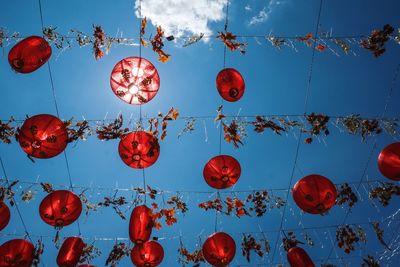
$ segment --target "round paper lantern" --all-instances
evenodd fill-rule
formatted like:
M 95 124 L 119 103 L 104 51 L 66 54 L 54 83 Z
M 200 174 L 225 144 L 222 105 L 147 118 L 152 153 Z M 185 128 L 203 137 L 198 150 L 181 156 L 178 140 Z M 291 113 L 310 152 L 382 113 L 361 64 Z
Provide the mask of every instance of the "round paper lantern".
M 148 241 L 151 235 L 152 231 L 153 223 L 152 219 L 150 215 L 152 210 L 145 205 L 141 205 L 134 208 L 131 214 L 129 226 L 129 233 L 130 239 L 133 243 L 137 244 L 142 244 L 147 241 Z
M 220 267 L 227 266 L 233 259 L 235 255 L 236 251 L 236 245 L 234 239 L 229 235 L 223 232 L 217 232 L 207 238 L 203 245 L 202 250 L 203 255 L 205 260 L 210 264 L 214 266 Z
M 159 265 L 162 261 L 164 257 L 164 252 L 163 247 L 157 242 L 152 240 L 146 242 L 141 245 L 135 245 L 131 252 L 131 260 L 134 265 L 140 267 L 154 267 Z
M 214 188 L 219 189 L 224 189 L 233 186 L 238 180 L 240 176 L 241 172 L 241 167 L 239 163 L 236 159 L 231 156 L 227 155 L 220 155 L 215 157 L 214 157 L 207 162 L 203 170 L 203 174 L 204 178 L 208 185 Z
M 52 53 L 51 47 L 47 41 L 41 37 L 36 36 L 32 36 L 22 40 L 13 47 L 10 51 L 8 55 L 8 59 L 9 63 L 13 69 L 17 72 L 22 73 L 30 73 L 38 69 L 47 62 L 50 57 Z
M 32 243 L 26 240 L 22 239 L 15 239 L 6 242 L 0 246 L 0 267 L 30 267 L 33 261 L 33 257 L 35 249 Z
M 37 158 L 50 158 L 56 156 L 62 152 L 63 152 L 67 145 L 68 135 L 65 123 L 53 115 L 45 114 L 40 114 L 26 119 L 20 130 L 18 131 L 17 138 L 22 149 L 30 156 Z
M 68 225 L 72 223 L 79 218 L 82 210 L 82 204 L 80 198 L 72 192 L 65 190 L 59 190 L 51 193 L 44 198 L 41 203 L 39 208 L 39 212 L 41 217 L 44 222 L 57 228 L 61 228 Z
M 119 144 L 119 154 L 124 163 L 129 166 L 136 169 L 141 169 L 146 168 L 154 164 L 158 158 L 160 153 L 160 147 L 157 138 L 150 133 L 142 131 L 135 131 L 123 136 Z
M 110 81 L 111 87 L 114 93 L 122 100 L 129 104 L 141 105 L 148 102 L 156 96 L 160 86 L 160 79 L 157 70 L 151 62 L 141 57 L 128 57 L 118 62 L 112 70 Z
M 234 102 L 239 100 L 243 96 L 245 89 L 245 83 L 243 78 L 241 74 L 236 69 L 230 68 L 225 68 L 218 73 L 216 80 L 216 86 L 221 97 L 225 100 L 230 102 Z
M 289 263 L 291 267 L 315 267 L 314 263 L 313 262 L 305 250 L 299 247 L 293 247 L 292 249 L 291 247 L 287 253 L 287 258 Z
M 82 239 L 78 237 L 69 237 L 64 240 L 64 241 L 61 247 L 57 256 L 57 265 L 61 267 L 76 267 L 79 262 L 81 256 L 84 248 L 86 246 Z
M 392 180 L 399 181 L 400 181 L 400 142 L 399 142 L 388 145 L 380 152 L 378 159 L 378 167 L 381 173 L 386 177 Z
M 292 194 L 295 201 L 299 208 L 308 213 L 315 214 L 322 214 L 328 211 L 331 207 L 335 205 L 337 194 L 336 188 L 334 184 L 327 178 L 323 176 L 314 174 L 306 176 L 297 182 L 294 186 Z
M 8 224 L 10 220 L 10 211 L 8 207 L 4 202 L 0 201 L 0 231 L 4 229 Z

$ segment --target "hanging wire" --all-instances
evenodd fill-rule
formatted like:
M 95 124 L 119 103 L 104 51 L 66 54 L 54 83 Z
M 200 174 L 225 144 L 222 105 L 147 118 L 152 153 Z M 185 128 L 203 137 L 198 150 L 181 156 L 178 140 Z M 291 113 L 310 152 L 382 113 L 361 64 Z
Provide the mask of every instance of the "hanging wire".
M 50 81 L 52 92 L 52 93 L 54 104 L 56 111 L 57 117 L 60 117 L 60 114 L 57 101 L 56 94 L 55 86 L 54 85 L 52 71 L 50 62 L 48 60 L 47 64 Z M 71 173 L 67 154 L 65 150 L 63 152 L 65 161 L 68 179 L 69 180 L 70 190 L 73 191 L 73 185 Z M 41 0 L 38 0 L 39 5 L 39 9 L 41 26 L 42 32 L 44 28 L 44 23 L 42 7 Z M 81 230 L 79 220 L 77 220 L 77 224 L 79 236 L 81 236 Z
M 304 108 L 304 115 L 306 114 L 311 86 L 311 83 L 313 75 L 313 68 L 315 56 L 315 53 L 317 42 L 318 31 L 320 23 L 321 14 L 322 12 L 323 0 L 320 0 L 319 8 L 315 30 L 315 35 L 314 33 L 315 38 L 313 44 L 311 60 L 310 65 L 309 74 L 307 84 L 305 95 Z M 299 134 L 298 141 L 296 146 L 294 163 L 291 172 L 291 177 L 288 186 L 286 195 L 286 199 L 288 199 L 291 185 L 293 180 L 299 154 L 300 143 L 302 139 L 302 131 L 303 130 L 299 129 Z M 283 208 L 282 217 L 280 221 L 279 229 L 281 230 L 283 228 L 283 224 L 286 212 L 286 204 Z M 274 250 L 272 256 L 272 262 L 274 262 L 276 252 L 279 239 L 279 232 L 278 236 L 275 241 Z

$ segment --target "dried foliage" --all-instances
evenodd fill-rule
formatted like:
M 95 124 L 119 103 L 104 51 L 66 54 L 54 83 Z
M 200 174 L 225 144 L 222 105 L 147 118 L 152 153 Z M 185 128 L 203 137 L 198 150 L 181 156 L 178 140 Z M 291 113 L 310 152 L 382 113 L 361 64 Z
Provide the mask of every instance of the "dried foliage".
M 185 126 L 182 131 L 179 132 L 178 137 L 179 139 L 183 134 L 190 133 L 195 130 L 195 126 L 196 120 L 195 118 L 188 118 L 190 119 L 186 120 Z
M 33 261 L 31 266 L 38 267 L 40 263 L 40 258 L 44 251 L 44 245 L 42 241 L 40 240 L 38 240 L 33 253 Z
M 37 192 L 32 190 L 30 189 L 32 188 L 30 188 L 23 190 L 21 193 L 21 200 L 22 200 L 27 203 L 28 203 L 33 199 Z
M 90 126 L 88 121 L 85 120 L 81 121 L 77 121 L 74 125 L 73 118 L 69 120 L 64 122 L 65 125 L 67 129 L 68 135 L 68 137 L 67 142 L 70 143 L 74 141 L 76 141 L 80 139 L 82 140 L 86 140 L 88 136 L 92 135 L 92 130 Z
M 187 263 L 188 264 L 195 264 L 191 266 L 193 267 L 200 267 L 200 263 L 205 261 L 202 253 L 202 249 L 200 248 L 198 248 L 191 253 L 184 247 L 182 242 L 180 242 L 180 247 L 178 250 L 179 255 L 178 259 L 178 263 L 181 263 L 183 267 L 185 267 Z
M 8 200 L 11 206 L 14 206 L 15 202 L 14 198 L 15 192 L 13 188 L 14 186 L 18 184 L 19 181 L 17 180 L 9 183 L 8 184 L 6 187 L 2 186 L 0 186 L 0 201 L 3 202 L 5 201 L 3 200 Z
M 311 127 L 312 128 L 307 131 L 310 135 L 310 137 L 306 138 L 305 142 L 308 144 L 311 144 L 313 140 L 312 137 L 315 136 L 319 136 L 322 132 L 325 136 L 329 136 L 329 131 L 327 125 L 329 122 L 329 116 L 328 116 L 321 114 L 315 114 L 314 112 L 306 116 L 307 121 Z
M 129 128 L 122 128 L 123 124 L 123 117 L 121 113 L 114 121 L 114 122 L 108 124 L 100 125 L 96 128 L 96 132 L 98 139 L 107 141 L 120 138 L 129 132 Z
M 144 47 L 148 47 L 148 43 L 144 40 L 143 36 L 145 33 L 145 29 L 147 25 L 147 18 L 145 17 L 142 19 L 141 20 L 140 37 L 141 46 L 142 44 Z
M 122 206 L 128 203 L 125 198 L 124 196 L 116 197 L 116 192 L 113 197 L 104 197 L 104 199 L 103 201 L 98 203 L 97 206 L 102 207 L 107 207 L 111 206 L 120 217 L 124 220 L 127 218 L 125 216 L 120 209 L 120 206 Z
M 172 196 L 167 202 L 167 204 L 172 205 L 173 205 L 176 210 L 180 210 L 183 214 L 187 212 L 188 211 L 187 204 L 183 201 L 181 197 L 177 196 Z
M 391 250 L 387 244 L 384 240 L 383 235 L 384 237 L 384 232 L 380 227 L 379 222 L 372 222 L 373 228 L 377 237 L 379 241 L 386 249 Z
M 154 136 L 158 138 L 160 132 L 159 131 L 159 127 L 161 122 L 161 135 L 160 140 L 164 140 L 167 135 L 167 131 L 168 121 L 173 121 L 178 119 L 179 115 L 179 111 L 176 109 L 172 107 L 165 116 L 161 113 L 158 113 L 158 115 L 159 116 L 148 119 L 149 125 L 150 123 L 150 128 L 149 132 L 151 132 Z
M 116 267 L 123 257 L 131 255 L 130 254 L 130 250 L 131 250 L 125 243 L 121 242 L 114 244 L 114 245 L 112 249 L 107 258 L 105 265 L 106 266 L 110 265 L 112 267 Z
M 264 253 L 264 252 L 260 243 L 250 234 L 243 234 L 241 246 L 242 254 L 246 259 L 249 263 L 250 261 L 251 251 L 254 251 L 259 257 L 263 257 Z
M 14 123 L 14 118 L 12 117 L 7 121 L 9 122 L 2 122 L 0 119 L 0 139 L 3 143 L 8 144 L 10 144 L 11 143 L 11 139 L 15 134 L 16 133 L 15 129 L 11 124 L 13 121 Z
M 360 42 L 361 47 L 362 47 L 369 50 L 373 53 L 375 57 L 378 57 L 382 55 L 386 50 L 385 46 L 386 42 L 390 40 L 390 35 L 394 32 L 394 28 L 391 25 L 388 24 L 384 25 L 383 30 L 374 30 L 368 38 L 369 39 L 365 39 Z
M 359 134 L 361 135 L 363 141 L 365 140 L 367 136 L 370 136 L 374 134 L 379 134 L 383 131 L 382 130 L 377 119 L 369 119 L 371 120 L 361 118 L 359 114 L 353 114 L 346 117 L 337 119 L 339 120 L 337 121 L 344 126 L 348 132 L 354 135 Z
M 170 59 L 170 55 L 165 53 L 163 50 L 164 44 L 163 42 L 164 32 L 161 27 L 162 26 L 158 26 L 157 29 L 157 34 L 153 37 L 155 38 L 150 39 L 150 43 L 151 41 L 153 51 L 157 53 L 159 57 L 158 60 L 164 63 L 165 63 Z
M 223 201 L 221 200 L 219 196 L 215 199 L 204 202 L 198 204 L 198 207 L 207 211 L 207 210 L 212 209 L 210 210 L 215 210 L 229 216 L 229 215 L 234 214 L 239 218 L 245 215 L 250 216 L 252 216 L 250 214 L 245 207 L 245 202 L 237 198 L 232 198 L 228 197 Z
M 309 47 L 313 46 L 312 45 L 313 38 L 313 34 L 310 32 L 308 33 L 304 36 L 298 37 L 297 40 L 304 43 Z
M 380 186 L 371 189 L 369 193 L 369 197 L 372 199 L 376 199 L 377 198 L 381 204 L 385 207 L 388 206 L 391 199 L 393 195 L 399 196 L 400 194 L 400 186 L 396 185 L 392 183 L 385 183 Z
M 250 123 L 254 126 L 254 131 L 258 133 L 262 133 L 263 132 L 267 129 L 270 129 L 275 133 L 279 135 L 281 135 L 281 132 L 285 132 L 286 130 L 273 121 L 265 119 L 265 117 L 261 116 L 256 116 L 256 121 Z
M 93 25 L 94 32 L 93 35 L 94 39 L 93 46 L 93 50 L 95 57 L 96 61 L 104 56 L 104 53 L 102 49 L 104 47 L 105 43 L 105 34 L 101 26 L 95 25 Z
M 348 184 L 349 183 L 345 183 L 341 185 L 337 195 L 337 204 L 342 206 L 345 204 L 347 204 L 350 208 L 354 206 L 358 201 L 358 199 L 356 195 Z
M 41 182 L 40 184 L 42 188 L 43 191 L 47 193 L 51 193 L 55 191 L 54 190 L 52 184 L 48 183 L 45 183 Z
M 83 249 L 79 262 L 80 263 L 85 263 L 89 262 L 95 258 L 101 255 L 101 250 L 98 248 L 93 245 L 95 244 L 87 245 L 87 243 Z
M 243 146 L 243 140 L 247 135 L 244 122 L 238 121 L 240 120 L 236 118 L 232 120 L 230 124 L 226 124 L 222 122 L 224 134 L 224 140 L 229 143 L 233 144 L 235 148 L 239 148 L 239 144 Z
M 239 50 L 241 54 L 245 54 L 245 48 L 247 44 L 238 42 L 236 39 L 236 35 L 235 35 L 230 32 L 219 32 L 217 38 L 219 38 L 230 51 L 234 51 L 238 49 Z
M 304 243 L 296 239 L 294 232 L 288 232 L 287 236 L 283 231 L 284 236 L 285 236 L 282 240 L 285 251 L 289 251 L 292 248 L 298 246 L 298 244 L 304 244 Z
M 363 267 L 380 267 L 379 263 L 378 262 L 373 256 L 367 255 L 367 257 L 363 259 L 363 261 L 361 265 Z
M 85 214 L 88 215 L 90 211 L 96 211 L 100 206 L 97 204 L 90 202 L 88 198 L 86 197 L 85 192 L 86 191 L 84 191 L 79 194 L 79 197 L 83 205 L 85 210 Z
M 336 232 L 336 239 L 338 246 L 338 247 L 343 249 L 345 253 L 349 254 L 350 252 L 355 250 L 355 244 L 362 242 L 366 243 L 366 236 L 364 231 L 361 227 L 357 227 L 355 231 L 350 225 L 346 225 L 344 226 L 339 226 Z

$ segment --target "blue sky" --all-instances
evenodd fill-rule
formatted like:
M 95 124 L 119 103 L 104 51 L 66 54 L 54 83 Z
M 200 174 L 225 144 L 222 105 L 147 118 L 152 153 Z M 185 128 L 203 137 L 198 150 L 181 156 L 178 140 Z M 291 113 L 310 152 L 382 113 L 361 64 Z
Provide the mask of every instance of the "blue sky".
M 246 55 L 227 52 L 225 66 L 235 68 L 241 72 L 246 82 L 246 93 L 239 102 L 224 104 L 224 114 L 237 115 L 300 114 L 314 112 L 337 116 L 355 113 L 367 117 L 382 116 L 400 54 L 399 46 L 392 40 L 387 46 L 387 53 L 376 59 L 372 54 L 353 45 L 356 55 L 335 55 L 329 51 L 315 54 L 306 110 L 304 105 L 310 69 L 312 50 L 301 44 L 297 45 L 297 52 L 287 47 L 278 50 L 263 39 L 246 38 L 248 45 Z M 269 132 L 254 134 L 250 126 L 244 147 L 235 150 L 230 144 L 222 142 L 222 153 L 231 155 L 238 159 L 242 167 L 242 175 L 233 190 L 274 189 L 287 189 L 304 175 L 314 173 L 328 177 L 336 184 L 380 179 L 386 181 L 377 171 L 376 160 L 380 149 L 396 140 L 385 133 L 362 142 L 360 137 L 347 134 L 330 125 L 331 135 L 310 145 L 300 142 L 297 164 L 290 184 L 298 138 L 297 130 L 281 137 Z M 109 85 L 110 73 L 116 62 L 126 57 L 139 55 L 139 47 L 114 46 L 108 55 L 96 62 L 89 47 L 79 48 L 75 42 L 72 48 L 62 52 L 53 46 L 53 55 L 50 61 L 57 100 L 61 119 L 88 119 L 92 120 L 113 119 L 120 113 L 128 120 L 139 118 L 139 107 L 129 105 L 116 98 Z M 183 116 L 214 116 L 221 99 L 215 87 L 215 77 L 223 67 L 223 44 L 212 38 L 182 49 L 179 42 L 166 42 L 165 51 L 173 56 L 167 64 L 157 61 L 157 55 L 149 49 L 143 48 L 141 54 L 156 66 L 160 74 L 161 88 L 156 97 L 141 108 L 144 116 L 156 116 L 158 112 L 166 113 L 171 106 L 177 108 Z M 203 181 L 202 172 L 204 164 L 219 152 L 219 129 L 212 119 L 197 119 L 195 131 L 178 139 L 177 134 L 184 128 L 185 120 L 171 121 L 166 140 L 160 141 L 161 151 L 158 162 L 146 170 L 147 185 L 166 191 L 214 191 Z M 103 142 L 92 136 L 88 140 L 69 145 L 66 151 L 74 185 L 93 188 L 86 192 L 91 201 L 97 202 L 116 189 L 142 186 L 142 172 L 126 167 L 117 154 L 118 140 Z M 314 31 L 320 0 L 296 1 L 290 0 L 272 1 L 247 0 L 230 3 L 228 30 L 238 35 L 266 35 L 272 32 L 281 36 L 301 36 Z M 102 26 L 105 32 L 112 36 L 122 32 L 124 37 L 138 37 L 139 21 L 135 14 L 135 4 L 133 0 L 109 1 L 56 1 L 42 0 L 44 26 L 56 26 L 59 33 L 67 33 L 69 29 L 77 29 L 90 34 L 93 24 Z M 7 54 L 12 44 L 4 48 L 0 69 L 0 119 L 17 118 L 44 113 L 56 114 L 47 66 L 31 74 L 25 75 L 13 73 L 7 62 Z M 398 1 L 351 0 L 323 1 L 319 29 L 323 31 L 332 31 L 334 36 L 366 35 L 388 23 L 398 28 Z M 180 193 L 190 206 L 186 216 L 179 215 L 177 224 L 154 231 L 152 235 L 164 238 L 160 241 L 165 251 L 165 258 L 161 266 L 177 266 L 179 234 L 190 251 L 196 247 L 199 235 L 203 240 L 214 231 L 215 212 L 199 210 L 197 204 L 215 196 L 208 193 Z M 160 10 L 174 14 L 170 21 L 184 21 L 192 27 L 182 32 L 171 26 L 167 30 L 176 35 L 190 35 L 192 30 L 205 29 L 214 35 L 224 27 L 225 14 L 223 1 L 198 1 L 191 6 L 188 1 L 164 1 L 165 7 L 154 7 L 157 1 L 143 0 L 143 12 L 150 16 L 146 35 L 154 32 L 154 21 L 169 22 L 168 18 L 160 18 Z M 58 188 L 70 184 L 63 155 L 50 159 L 31 162 L 16 142 L 10 145 L 0 144 L 0 151 L 9 179 L 31 182 L 50 182 Z M 329 226 L 343 223 L 346 209 L 335 206 L 328 216 L 303 215 L 290 197 L 283 221 L 283 229 L 313 228 L 306 231 L 316 243 L 314 247 L 303 246 L 315 261 L 327 258 L 335 236 L 335 229 Z M 91 263 L 102 267 L 115 238 L 126 238 L 128 222 L 121 220 L 110 207 L 90 214 L 87 218 L 83 213 L 79 219 L 82 235 L 90 242 L 95 238 L 110 238 L 111 241 L 95 241 L 104 254 Z M 265 231 L 273 249 L 277 238 L 283 210 L 275 209 L 261 217 L 242 218 L 219 216 L 218 229 L 231 234 L 237 242 L 237 254 L 231 266 L 240 266 L 248 264 L 240 253 L 241 233 Z M 24 36 L 42 35 L 38 1 L 3 1 L 0 13 L 0 25 L 11 32 L 18 31 Z M 32 187 L 37 193 L 29 204 L 17 198 L 25 223 L 34 240 L 42 235 L 46 246 L 42 261 L 45 266 L 54 266 L 57 251 L 51 241 L 56 231 L 41 221 L 38 212 L 39 203 L 45 195 L 39 187 Z M 360 187 L 359 193 L 362 200 L 352 211 L 347 223 L 367 223 L 371 221 L 382 221 L 397 210 L 399 202 L 396 198 L 388 208 L 371 206 L 366 189 Z M 370 226 L 364 225 L 369 242 L 347 256 L 335 246 L 330 262 L 341 266 L 346 262 L 353 266 L 359 265 L 363 256 L 369 254 L 379 257 L 384 250 L 377 240 Z M 22 223 L 13 208 L 9 225 L 0 234 L 0 243 L 24 234 Z M 396 83 L 386 111 L 387 116 L 398 117 L 399 87 Z M 272 255 L 260 259 L 253 254 L 251 265 L 271 266 Z M 387 240 L 396 234 L 399 224 L 396 220 L 389 226 L 383 225 Z M 286 262 L 285 253 L 279 241 L 273 263 Z M 78 234 L 76 223 L 60 231 L 62 237 Z M 396 255 L 389 260 L 385 259 L 381 263 L 391 266 L 400 260 Z M 205 16 L 202 12 L 204 3 L 212 5 Z M 121 266 L 131 266 L 130 258 L 121 261 Z M 131 198 L 133 193 L 120 191 L 120 195 Z M 273 191 L 286 198 L 286 191 Z M 190 12 L 199 12 L 194 22 Z M 26 188 L 27 184 L 20 184 L 19 193 Z M 238 197 L 245 198 L 246 194 L 238 192 Z M 295 233 L 301 238 L 303 230 Z

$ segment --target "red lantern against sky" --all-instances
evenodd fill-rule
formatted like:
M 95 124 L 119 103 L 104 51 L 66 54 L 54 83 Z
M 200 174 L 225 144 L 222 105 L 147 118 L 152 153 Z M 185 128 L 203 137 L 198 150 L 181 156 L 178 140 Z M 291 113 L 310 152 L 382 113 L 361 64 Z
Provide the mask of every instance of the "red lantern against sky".
M 12 266 L 19 267 L 30 267 L 33 261 L 33 257 L 35 249 L 32 243 L 26 240 L 22 239 L 14 239 L 6 242 L 0 246 L 0 267 L 8 267 Z
M 77 266 L 79 267 L 96 267 L 94 265 L 88 264 L 83 264 L 81 265 Z
M 287 253 L 287 258 L 289 263 L 291 267 L 315 267 L 314 263 L 313 262 L 305 250 L 299 247 L 293 247 L 292 249 L 291 247 Z
M 119 149 L 119 154 L 124 163 L 133 168 L 137 169 L 141 169 L 146 168 L 154 164 L 158 158 L 160 153 L 160 147 L 157 138 L 150 133 L 142 131 L 134 131 L 122 137 L 119 144 L 118 151 Z
M 151 209 L 145 205 L 141 205 L 134 208 L 131 214 L 129 226 L 129 232 L 130 240 L 134 243 L 138 245 L 148 241 L 150 237 L 152 232 L 153 222 L 151 216 Z
M 225 100 L 230 102 L 234 102 L 239 100 L 243 96 L 245 89 L 245 83 L 243 78 L 241 74 L 236 69 L 230 68 L 225 68 L 218 73 L 216 80 L 216 86 L 221 97 Z
M 8 224 L 10 220 L 10 211 L 8 207 L 4 202 L 0 201 L 0 231 L 4 229 Z
M 208 237 L 204 243 L 202 248 L 202 252 L 205 260 L 210 264 L 214 266 L 221 267 L 226 266 L 232 261 L 235 256 L 236 250 L 236 245 L 234 239 L 229 235 L 223 232 L 217 232 Z
M 385 147 L 380 153 L 378 157 L 378 167 L 381 173 L 386 177 L 392 180 L 399 181 L 400 181 L 400 142 L 396 142 L 398 143 L 393 143 Z
M 131 260 L 134 265 L 140 267 L 154 267 L 159 265 L 162 261 L 164 257 L 164 252 L 163 247 L 157 242 L 152 240 L 146 242 L 141 245 L 135 245 L 133 249 L 131 251 Z
M 327 178 L 323 176 L 314 174 L 306 176 L 301 179 L 295 184 L 292 192 L 294 200 L 300 209 L 308 213 L 315 214 L 322 214 L 328 211 L 331 207 L 335 205 L 337 193 L 335 185 Z
M 114 93 L 122 100 L 129 104 L 141 105 L 147 103 L 156 96 L 160 86 L 160 78 L 156 69 L 152 63 L 145 59 L 140 57 L 128 57 L 118 62 L 113 69 L 111 74 L 110 81 L 111 87 Z
M 234 158 L 228 155 L 221 155 L 214 157 L 207 162 L 203 170 L 203 174 L 204 178 L 208 185 L 214 188 L 219 189 L 224 189 L 232 186 L 236 183 L 240 176 L 241 172 L 241 167 L 238 161 Z
M 65 124 L 58 118 L 52 115 L 46 114 L 40 114 L 26 119 L 18 133 L 17 138 L 22 149 L 30 156 L 37 158 L 50 158 L 56 156 L 62 152 L 63 152 L 67 145 L 68 135 Z
M 68 225 L 72 223 L 79 218 L 82 210 L 82 204 L 80 198 L 72 192 L 65 190 L 59 190 L 51 193 L 44 198 L 40 204 L 39 211 L 41 217 L 44 222 L 57 228 L 61 228 Z
M 86 246 L 82 239 L 78 237 L 69 237 L 64 240 L 64 241 L 61 247 L 57 256 L 57 265 L 61 267 L 76 267 L 79 262 L 81 256 L 83 252 L 84 247 Z
M 21 41 L 14 46 L 10 51 L 8 55 L 8 59 L 9 63 L 13 69 L 17 72 L 22 73 L 30 73 L 38 69 L 47 62 L 50 57 L 52 53 L 52 49 L 46 40 L 41 37 L 35 36 L 31 36 Z

